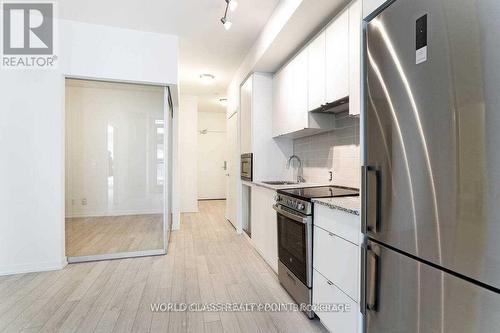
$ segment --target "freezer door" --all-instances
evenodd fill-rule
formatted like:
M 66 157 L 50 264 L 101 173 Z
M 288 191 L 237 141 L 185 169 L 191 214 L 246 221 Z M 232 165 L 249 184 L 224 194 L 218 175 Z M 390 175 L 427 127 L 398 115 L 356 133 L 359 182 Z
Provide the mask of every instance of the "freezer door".
M 366 257 L 367 261 L 366 322 L 366 333 L 426 333 L 430 332 L 449 333 L 485 333 L 498 332 L 500 325 L 500 297 L 495 293 L 415 260 L 372 242 L 368 242 Z
M 500 289 L 500 38 L 500 5 L 498 1 L 478 0 L 397 0 L 367 24 L 366 32 L 366 114 L 365 137 L 367 165 L 364 184 L 366 205 L 365 224 L 369 237 L 436 264 Z

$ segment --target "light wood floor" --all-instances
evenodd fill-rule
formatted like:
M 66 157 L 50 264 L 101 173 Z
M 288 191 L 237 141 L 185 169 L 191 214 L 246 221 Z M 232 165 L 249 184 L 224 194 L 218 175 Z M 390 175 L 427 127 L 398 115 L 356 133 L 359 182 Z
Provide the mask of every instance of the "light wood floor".
M 224 218 L 224 201 L 200 202 L 200 214 L 185 214 L 182 218 L 182 230 L 172 232 L 169 253 L 165 256 L 139 258 L 76 264 L 71 265 L 60 271 L 37 273 L 0 277 L 0 332 L 165 332 L 319 332 L 324 330 L 317 320 L 310 321 L 304 314 L 291 312 L 253 312 L 239 313 L 229 312 L 211 313 L 181 312 L 152 313 L 149 306 L 153 302 L 291 302 L 290 297 L 279 284 L 276 276 L 252 248 L 242 235 L 237 235 L 232 227 Z
M 149 215 L 135 215 L 103 217 L 75 218 L 66 218 L 66 256 L 83 256 L 101 254 L 107 254 L 123 252 L 130 252 L 150 250 L 163 249 L 163 216 L 160 214 L 153 214 Z

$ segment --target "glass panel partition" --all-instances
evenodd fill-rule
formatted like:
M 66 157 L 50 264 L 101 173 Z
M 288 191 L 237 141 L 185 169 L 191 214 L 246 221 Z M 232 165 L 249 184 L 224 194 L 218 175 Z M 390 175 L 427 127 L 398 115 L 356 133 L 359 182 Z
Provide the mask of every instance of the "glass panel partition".
M 87 257 L 91 260 L 96 258 L 117 257 L 117 254 L 141 255 L 164 249 L 164 214 L 165 144 L 164 87 L 67 79 L 66 85 L 66 256 L 71 257 Z

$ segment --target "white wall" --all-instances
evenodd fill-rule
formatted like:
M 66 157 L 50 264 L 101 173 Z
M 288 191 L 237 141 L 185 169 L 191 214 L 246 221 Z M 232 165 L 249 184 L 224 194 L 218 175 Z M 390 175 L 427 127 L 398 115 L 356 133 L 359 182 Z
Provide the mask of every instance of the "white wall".
M 177 85 L 177 37 L 155 34 L 158 38 L 148 38 L 152 34 L 108 27 L 102 27 L 65 21 L 60 26 L 59 48 L 61 52 L 59 69 L 51 70 L 2 71 L 0 78 L 0 87 L 2 94 L 0 101 L 0 196 L 0 274 L 17 273 L 62 268 L 65 264 L 64 235 L 64 79 L 63 74 L 101 79 L 121 80 L 170 85 Z M 149 64 L 143 75 L 131 67 L 139 60 Z M 94 50 L 95 42 L 105 36 L 122 36 L 118 38 L 107 38 L 107 43 Z M 90 53 L 96 52 L 95 56 L 79 57 L 79 50 L 86 50 Z M 111 61 L 104 61 L 109 54 L 117 55 Z M 80 38 L 84 34 L 88 38 Z
M 186 95 L 180 95 L 178 126 L 179 130 L 178 135 L 178 165 L 180 185 L 180 190 L 173 195 L 180 195 L 180 212 L 198 212 L 198 183 L 197 179 L 198 173 L 198 156 L 197 152 L 198 138 L 197 134 L 198 124 L 198 100 L 196 96 Z
M 2 94 L 0 101 L 0 261 L 0 274 L 62 268 L 65 262 L 64 253 L 64 185 L 63 155 L 64 140 L 63 99 L 64 79 L 55 71 L 45 72 L 41 71 L 29 72 L 2 71 L 0 78 L 0 87 Z
M 85 77 L 164 85 L 177 84 L 178 66 L 178 40 L 176 36 L 118 28 L 61 20 L 59 26 L 61 45 L 61 66 L 63 73 L 75 77 Z
M 378 8 L 388 1 L 389 0 L 363 0 L 363 16 L 364 18 L 371 14 L 373 12 Z
M 198 137 L 198 199 L 222 199 L 226 198 L 226 175 L 227 171 L 223 169 L 226 152 L 226 145 L 227 141 L 226 130 L 226 117 L 225 113 L 207 112 L 198 112 L 198 130 L 209 130 L 206 134 L 197 133 Z
M 66 86 L 66 196 L 65 201 L 67 217 L 107 216 L 135 214 L 163 214 L 163 184 L 157 180 L 157 148 L 163 151 L 163 133 L 157 133 L 157 128 L 163 131 L 163 87 L 128 84 L 105 83 L 92 81 L 68 80 Z M 108 184 L 110 177 L 112 175 L 112 184 Z

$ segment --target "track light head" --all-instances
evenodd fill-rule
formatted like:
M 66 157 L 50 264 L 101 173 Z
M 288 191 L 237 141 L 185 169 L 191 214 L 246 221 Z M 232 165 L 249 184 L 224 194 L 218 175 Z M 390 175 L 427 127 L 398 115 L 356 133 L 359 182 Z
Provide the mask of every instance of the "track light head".
M 228 30 L 231 28 L 232 22 L 230 22 L 226 17 L 222 17 L 224 18 L 221 18 L 221 21 L 225 29 Z

